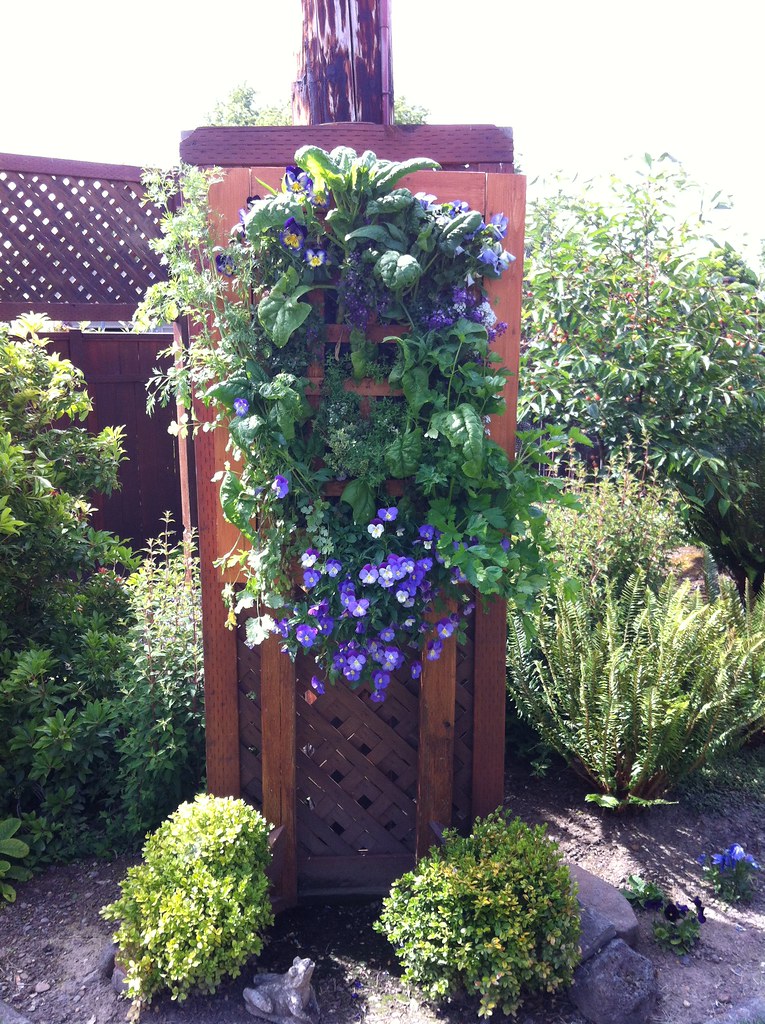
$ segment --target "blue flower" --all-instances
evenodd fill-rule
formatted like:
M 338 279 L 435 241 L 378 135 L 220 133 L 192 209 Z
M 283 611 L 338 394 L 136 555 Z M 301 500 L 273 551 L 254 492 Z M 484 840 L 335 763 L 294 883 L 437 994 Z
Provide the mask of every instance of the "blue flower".
M 383 534 L 384 530 L 383 522 L 379 519 L 375 519 L 368 525 L 367 529 L 373 538 L 379 538 Z
M 322 249 L 315 249 L 309 248 L 305 250 L 304 258 L 305 262 L 312 268 L 317 268 L 326 264 L 327 260 L 327 252 Z
M 379 634 L 380 639 L 387 643 L 392 642 L 395 638 L 395 631 L 393 626 L 389 626 L 381 630 Z
M 306 172 L 293 165 L 287 165 L 282 183 L 284 191 L 296 194 L 304 193 L 310 195 L 313 189 L 313 182 Z
M 490 219 L 490 224 L 489 226 L 497 241 L 505 238 L 507 234 L 508 224 L 508 217 L 501 213 L 496 213 Z
M 296 633 L 296 637 L 299 643 L 306 649 L 310 648 L 313 644 L 319 631 L 315 628 L 305 624 L 302 624 L 297 627 Z
M 390 674 L 381 670 L 378 670 L 373 673 L 373 683 L 377 689 L 384 689 L 390 684 Z
M 290 489 L 288 480 L 283 475 L 277 475 L 274 479 L 271 486 L 277 497 L 277 498 L 282 499 L 289 493 Z
M 398 513 L 398 509 L 394 506 L 389 508 L 384 508 L 378 509 L 377 514 L 378 518 L 384 522 L 391 522 L 396 520 Z
M 325 687 L 322 681 L 316 676 L 312 676 L 311 681 L 311 685 L 314 690 L 319 694 L 325 694 Z
M 444 639 L 451 637 L 454 632 L 455 626 L 451 620 L 447 619 L 441 619 L 436 626 L 436 631 L 439 638 Z
M 315 565 L 319 554 L 317 550 L 310 548 L 305 551 L 301 557 L 301 566 L 304 568 L 310 568 Z
M 363 584 L 370 584 L 377 581 L 379 574 L 377 568 L 371 564 L 367 564 L 359 571 L 359 578 Z
M 305 589 L 309 590 L 317 585 L 321 578 L 321 573 L 314 569 L 309 568 L 304 571 L 303 576 Z
M 369 599 L 358 599 L 349 609 L 354 617 L 362 617 L 366 614 L 369 607 Z
M 215 265 L 217 272 L 230 277 L 234 275 L 235 269 L 235 264 L 232 256 L 228 253 L 218 253 L 215 258 Z
M 434 661 L 440 658 L 443 648 L 443 642 L 438 639 L 428 641 L 427 646 L 427 651 L 426 656 L 428 660 Z
M 234 399 L 233 406 L 236 417 L 242 417 L 246 416 L 249 410 L 249 403 L 247 399 L 242 397 Z
M 332 578 L 336 577 L 342 569 L 342 565 L 338 560 L 331 559 L 326 562 L 325 570 L 328 576 Z
M 422 671 L 422 663 L 419 661 L 413 661 L 410 670 L 412 679 L 419 679 L 421 675 Z
M 293 218 L 289 218 L 285 223 L 284 227 L 280 233 L 279 237 L 282 244 L 285 248 L 291 251 L 299 251 L 303 248 L 307 234 L 305 227 L 301 225 Z
M 381 690 L 374 690 L 370 695 L 370 700 L 376 703 L 380 703 L 384 702 L 385 698 L 385 692 Z M 353 997 L 355 999 L 355 993 Z
M 426 541 L 433 541 L 435 534 L 435 528 L 428 524 L 419 527 L 418 533 L 420 538 Z

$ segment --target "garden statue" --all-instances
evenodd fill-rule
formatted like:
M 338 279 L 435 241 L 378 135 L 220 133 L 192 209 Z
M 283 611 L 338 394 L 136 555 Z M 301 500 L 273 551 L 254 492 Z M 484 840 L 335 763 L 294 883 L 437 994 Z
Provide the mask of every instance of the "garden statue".
M 245 989 L 243 994 L 248 1012 L 257 1018 L 277 1024 L 292 1024 L 292 1022 L 304 1022 L 304 1024 L 318 1024 L 320 1017 L 319 1007 L 311 980 L 315 965 L 311 959 L 296 957 L 288 971 L 283 974 L 267 973 L 255 976 L 252 988 Z

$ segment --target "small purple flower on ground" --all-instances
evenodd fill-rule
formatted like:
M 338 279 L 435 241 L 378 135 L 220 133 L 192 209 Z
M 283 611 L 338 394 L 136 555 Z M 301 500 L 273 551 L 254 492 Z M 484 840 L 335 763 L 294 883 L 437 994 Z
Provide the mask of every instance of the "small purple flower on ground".
M 283 475 L 277 475 L 274 480 L 271 486 L 277 497 L 277 498 L 282 499 L 289 493 L 290 489 L 288 480 Z
M 236 417 L 242 417 L 246 416 L 249 410 L 249 403 L 247 399 L 242 397 L 239 397 L 234 400 L 233 406 Z

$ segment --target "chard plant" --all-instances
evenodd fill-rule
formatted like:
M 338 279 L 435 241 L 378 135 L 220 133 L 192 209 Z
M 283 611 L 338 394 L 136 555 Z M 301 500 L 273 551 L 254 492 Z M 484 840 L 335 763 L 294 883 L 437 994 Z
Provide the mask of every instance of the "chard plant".
M 491 345 L 507 325 L 498 322 L 485 293 L 484 281 L 498 278 L 515 258 L 503 248 L 509 222 L 500 210 L 487 220 L 461 200 L 441 201 L 399 186 L 406 174 L 438 167 L 427 158 L 395 163 L 340 147 L 329 153 L 307 145 L 284 172 L 281 189 L 245 199 L 227 247 L 212 247 L 205 197 L 215 173 L 183 172 L 184 205 L 167 220 L 161 248 L 171 268 L 171 280 L 150 290 L 140 316 L 144 326 L 186 312 L 198 328 L 188 353 L 177 352 L 173 371 L 155 380 L 157 396 L 200 397 L 229 431 L 231 459 L 219 472 L 223 515 L 240 530 L 242 544 L 222 560 L 241 571 L 240 584 L 223 589 L 232 615 L 247 609 L 247 642 L 257 644 L 275 632 L 292 658 L 308 650 L 320 668 L 312 683 L 321 692 L 326 681 L 368 686 L 372 699 L 382 701 L 392 673 L 408 664 L 415 679 L 421 671 L 421 655 L 436 661 L 448 636 L 461 632 L 474 604 L 471 591 L 510 598 L 524 614 L 546 581 L 541 505 L 559 489 L 534 469 L 561 440 L 554 432 L 537 432 L 527 438 L 528 461 L 513 462 L 490 437 L 489 418 L 505 412 L 502 393 L 508 374 Z M 366 414 L 354 401 L 354 382 L 383 384 L 387 399 Z M 157 174 L 147 180 L 151 200 L 167 204 L 180 183 Z M 331 325 L 341 325 L 339 340 L 328 346 Z

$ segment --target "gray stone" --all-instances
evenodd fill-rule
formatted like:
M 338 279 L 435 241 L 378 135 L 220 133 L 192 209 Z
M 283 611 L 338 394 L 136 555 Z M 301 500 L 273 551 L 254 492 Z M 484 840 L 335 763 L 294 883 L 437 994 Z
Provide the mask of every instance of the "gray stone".
M 617 936 L 630 945 L 634 945 L 638 936 L 638 923 L 635 913 L 626 898 L 612 885 L 575 864 L 567 864 L 573 881 L 577 882 L 579 903 L 582 907 L 595 911 L 612 923 Z
M 0 1024 L 30 1024 L 28 1018 L 22 1016 L 5 1003 L 0 1000 Z
M 118 994 L 122 994 L 127 991 L 126 971 L 120 966 L 115 966 L 115 967 L 111 976 L 111 988 Z
M 114 971 L 115 965 L 115 958 L 118 947 L 116 943 L 112 942 L 105 946 L 100 955 L 97 968 L 98 974 L 105 979 L 110 979 Z
M 243 994 L 247 1011 L 254 1016 L 274 1024 L 292 1024 L 297 1021 L 303 1024 L 318 1024 L 320 1017 L 318 1004 L 311 980 L 315 965 L 310 959 L 296 957 L 288 971 L 283 974 L 262 974 L 254 976 L 253 987 L 244 990 Z
M 725 1016 L 714 1018 L 714 1022 L 710 1021 L 709 1024 L 761 1024 L 765 1019 L 765 998 L 760 997 L 756 997 L 749 1002 L 729 1011 Z
M 654 1009 L 658 993 L 655 969 L 651 961 L 634 951 L 621 938 L 613 940 L 599 953 L 577 968 L 569 994 L 572 1002 L 582 1014 L 595 1024 L 644 1024 Z
M 580 938 L 581 962 L 586 962 L 609 942 L 617 936 L 616 930 L 612 922 L 605 917 L 594 908 L 583 906 L 580 912 L 581 931 Z

